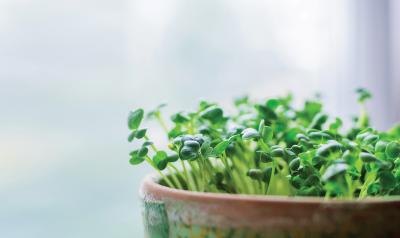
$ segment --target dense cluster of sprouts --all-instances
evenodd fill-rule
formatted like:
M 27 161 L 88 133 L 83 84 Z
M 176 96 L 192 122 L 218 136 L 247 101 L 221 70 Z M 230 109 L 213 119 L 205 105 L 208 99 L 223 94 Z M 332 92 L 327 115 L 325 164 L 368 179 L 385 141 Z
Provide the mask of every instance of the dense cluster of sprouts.
M 170 130 L 160 114 L 161 106 L 147 115 L 157 119 L 165 131 L 170 142 L 167 150 L 159 150 L 147 136 L 147 129 L 141 129 L 141 123 L 145 113 L 141 108 L 129 113 L 128 124 L 130 131 L 129 142 L 142 140 L 140 148 L 130 153 L 130 163 L 136 165 L 146 161 L 162 176 L 164 185 L 174 188 L 195 191 L 222 193 L 300 196 L 321 196 L 327 198 L 364 198 L 370 196 L 400 195 L 400 125 L 384 132 L 375 130 L 369 127 L 369 120 L 364 103 L 371 95 L 364 88 L 357 91 L 362 108 L 360 116 L 354 119 L 354 125 L 348 132 L 342 132 L 342 119 L 330 117 L 322 111 L 322 104 L 318 99 L 305 101 L 303 109 L 295 109 L 292 105 L 292 96 L 288 96 L 269 99 L 261 103 L 254 103 L 245 96 L 234 101 L 237 112 L 233 115 L 225 115 L 224 110 L 216 104 L 204 101 L 200 102 L 198 110 L 193 112 L 178 112 L 171 117 L 173 126 Z

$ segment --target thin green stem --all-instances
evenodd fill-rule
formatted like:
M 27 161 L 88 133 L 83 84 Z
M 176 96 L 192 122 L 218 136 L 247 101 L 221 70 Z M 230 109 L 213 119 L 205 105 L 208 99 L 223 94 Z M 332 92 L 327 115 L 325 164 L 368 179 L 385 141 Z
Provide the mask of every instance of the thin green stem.
M 180 176 L 183 177 L 182 174 L 182 172 L 175 166 L 171 163 L 168 163 L 168 167 L 169 165 L 175 172 L 175 174 Z
M 199 187 L 200 185 L 199 186 L 199 181 L 196 179 L 194 178 L 199 178 L 199 174 L 197 169 L 195 165 L 195 164 L 190 161 L 188 161 L 189 165 L 191 169 L 190 177 L 193 179 L 193 183 L 195 186 L 194 185 L 195 191 L 200 191 Z
M 365 181 L 361 189 L 359 196 L 360 200 L 361 198 L 365 198 L 367 195 L 367 190 L 370 184 L 375 180 L 376 176 L 376 172 L 367 172 Z
M 265 144 L 261 139 L 260 141 L 259 139 L 258 144 L 261 148 L 263 151 L 267 152 L 269 148 L 267 144 Z
M 156 113 L 156 115 L 155 116 L 160 125 L 166 134 L 170 133 L 169 132 L 168 128 L 164 120 L 161 115 L 161 113 Z
M 193 181 L 191 177 L 189 178 L 190 175 L 189 174 L 184 161 L 182 160 L 180 160 L 182 166 L 183 172 L 184 175 L 186 180 L 187 186 L 189 191 L 194 191 Z
M 331 191 L 328 190 L 325 195 L 324 199 L 326 200 L 330 199 L 331 195 Z
M 167 164 L 174 170 L 176 175 L 177 175 L 178 179 L 179 186 L 183 188 L 182 189 L 184 188 L 183 184 L 182 184 L 180 179 L 179 181 L 179 177 L 183 178 L 182 179 L 183 182 L 185 179 L 184 175 L 182 175 L 182 173 L 176 166 L 171 163 Z
M 154 144 L 151 144 L 150 146 L 154 152 L 157 152 L 158 150 Z M 144 137 L 146 141 L 150 141 L 149 137 L 146 135 Z
M 231 166 L 229 164 L 226 154 L 224 153 L 221 158 L 221 160 L 222 160 L 226 170 L 228 174 L 232 180 L 230 182 L 232 186 L 232 187 L 236 187 L 237 185 L 234 178 Z
M 205 171 L 206 173 L 205 168 L 204 161 L 202 157 L 201 157 L 197 160 L 199 167 L 199 168 L 201 175 L 200 174 L 201 178 L 201 191 L 204 192 L 205 192 L 206 188 L 206 180 Z
M 245 175 L 248 169 L 246 166 L 246 164 L 239 158 L 244 158 L 243 153 L 241 153 L 241 156 L 236 158 L 234 158 L 231 160 L 234 168 L 237 172 L 239 178 L 238 181 L 239 187 L 240 186 L 243 193 L 249 194 L 249 190 L 248 188 L 249 186 L 247 182 L 248 181 L 248 177 L 246 176 Z M 238 145 L 237 147 L 240 151 L 241 150 Z
M 271 194 L 271 188 L 273 185 L 274 179 L 275 169 L 276 165 L 275 167 L 275 161 L 273 161 L 272 164 L 272 168 L 270 180 L 268 185 L 267 194 L 268 195 L 273 195 L 275 194 Z
M 353 198 L 353 185 L 351 177 L 347 174 L 346 173 L 345 178 L 347 186 L 348 190 L 347 188 L 347 197 L 349 198 Z
M 192 118 L 191 119 L 189 123 L 188 130 L 189 134 L 194 134 L 195 132 L 195 119 L 194 117 Z
M 153 162 L 149 156 L 145 156 L 145 160 L 156 170 L 167 184 L 168 186 L 172 188 L 177 188 L 174 185 L 167 176 L 166 176 L 155 166 Z
M 176 174 L 171 167 L 168 167 L 169 174 L 171 177 L 173 181 L 177 188 L 183 190 L 183 188 L 179 180 L 176 175 Z

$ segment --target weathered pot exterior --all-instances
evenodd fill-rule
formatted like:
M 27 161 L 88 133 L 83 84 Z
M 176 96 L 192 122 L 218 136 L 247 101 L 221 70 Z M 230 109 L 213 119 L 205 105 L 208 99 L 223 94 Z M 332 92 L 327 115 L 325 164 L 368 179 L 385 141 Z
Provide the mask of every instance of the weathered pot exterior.
M 296 238 L 329 237 L 371 237 L 400 238 L 400 198 L 380 199 L 371 199 L 359 201 L 343 201 L 333 200 L 327 201 L 320 198 L 294 198 L 271 196 L 234 195 L 192 192 L 173 189 L 157 184 L 157 176 L 147 176 L 142 185 L 141 192 L 143 204 L 143 214 L 146 237 L 150 238 L 205 237 L 240 237 L 244 238 L 251 237 L 257 238 L 268 237 Z

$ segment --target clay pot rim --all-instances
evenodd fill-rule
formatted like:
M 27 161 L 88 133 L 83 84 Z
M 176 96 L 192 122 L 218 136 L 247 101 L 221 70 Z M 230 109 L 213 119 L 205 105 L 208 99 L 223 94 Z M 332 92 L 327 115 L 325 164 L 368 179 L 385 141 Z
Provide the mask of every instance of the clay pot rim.
M 400 204 L 400 196 L 382 197 L 367 198 L 362 200 L 352 199 L 332 199 L 326 200 L 322 197 L 292 197 L 272 195 L 256 195 L 234 194 L 213 193 L 207 192 L 197 192 L 170 188 L 159 184 L 158 181 L 162 178 L 157 174 L 149 174 L 143 179 L 140 190 L 141 196 L 148 196 L 161 200 L 165 198 L 169 199 L 189 201 L 198 201 L 205 202 L 209 201 L 230 202 L 272 203 L 306 204 L 312 204 L 316 205 L 321 204 L 337 204 L 339 205 L 344 204 L 348 205 L 357 204 L 357 205 L 380 204 L 394 203 L 398 205 Z

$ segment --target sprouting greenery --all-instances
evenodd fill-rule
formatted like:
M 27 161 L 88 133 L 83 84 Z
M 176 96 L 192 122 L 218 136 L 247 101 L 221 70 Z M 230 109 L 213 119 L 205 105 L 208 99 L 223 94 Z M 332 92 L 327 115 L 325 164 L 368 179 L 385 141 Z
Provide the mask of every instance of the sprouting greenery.
M 378 131 L 370 127 L 365 102 L 372 95 L 364 89 L 358 89 L 359 102 L 362 108 L 359 116 L 350 130 L 343 132 L 341 119 L 332 117 L 324 113 L 322 103 L 318 100 L 307 100 L 302 108 L 297 109 L 292 106 L 292 96 L 273 98 L 260 103 L 253 102 L 247 97 L 238 98 L 234 102 L 237 113 L 228 116 L 218 104 L 201 101 L 197 110 L 193 112 L 179 112 L 171 116 L 172 127 L 168 127 L 162 116 L 161 109 L 165 104 L 158 107 L 147 115 L 158 121 L 164 130 L 170 143 L 167 150 L 159 150 L 147 136 L 147 130 L 141 127 L 144 111 L 139 109 L 129 114 L 128 125 L 131 132 L 127 140 L 142 145 L 130 153 L 130 163 L 136 165 L 146 161 L 161 175 L 165 184 L 169 187 L 194 191 L 223 193 L 301 196 L 319 196 L 327 198 L 362 198 L 374 196 L 400 195 L 400 124 L 388 131 Z

